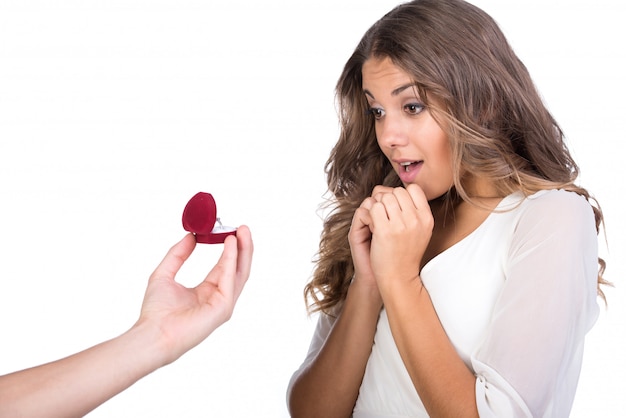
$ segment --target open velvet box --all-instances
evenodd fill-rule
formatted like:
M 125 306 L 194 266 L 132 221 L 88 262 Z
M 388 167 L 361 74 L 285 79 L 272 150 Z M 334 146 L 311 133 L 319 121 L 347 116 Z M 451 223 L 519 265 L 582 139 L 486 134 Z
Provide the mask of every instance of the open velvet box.
M 217 210 L 215 201 L 211 193 L 199 192 L 190 199 L 183 212 L 182 221 L 184 229 L 194 234 L 198 243 L 205 243 L 212 244 L 223 243 L 227 236 L 232 235 L 236 235 L 236 228 L 223 226 L 217 216 Z

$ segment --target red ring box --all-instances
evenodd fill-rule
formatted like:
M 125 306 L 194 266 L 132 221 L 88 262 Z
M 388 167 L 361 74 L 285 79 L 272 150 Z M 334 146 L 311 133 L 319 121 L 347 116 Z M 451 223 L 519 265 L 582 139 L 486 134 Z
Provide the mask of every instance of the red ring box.
M 211 193 L 199 192 L 191 198 L 185 207 L 182 218 L 182 223 L 185 230 L 195 234 L 197 243 L 203 243 L 212 244 L 223 243 L 227 236 L 232 235 L 236 235 L 236 228 L 221 225 L 217 216 L 217 210 L 215 201 Z M 217 226 L 214 224 L 218 222 Z

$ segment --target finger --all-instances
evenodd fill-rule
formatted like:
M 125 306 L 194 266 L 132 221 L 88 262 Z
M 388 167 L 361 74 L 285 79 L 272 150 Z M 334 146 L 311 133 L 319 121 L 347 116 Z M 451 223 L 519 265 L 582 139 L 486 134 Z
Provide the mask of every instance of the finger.
M 374 200 L 377 201 L 381 201 L 382 197 L 386 194 L 392 193 L 393 192 L 393 188 L 392 187 L 377 185 L 379 186 L 375 186 L 373 190 L 371 195 Z
M 369 226 L 371 223 L 371 218 L 370 211 L 372 207 L 376 202 L 375 198 L 369 197 L 364 200 L 361 204 L 355 211 L 352 221 L 351 226 L 351 231 L 356 231 L 360 230 L 365 227 Z
M 378 185 L 376 186 L 375 186 L 371 194 L 372 197 L 376 196 L 376 195 L 388 193 L 392 193 L 392 192 L 394 188 L 393 187 Z
M 251 265 L 253 250 L 253 245 L 250 231 L 248 227 L 244 225 L 238 228 L 236 236 L 228 236 L 224 242 L 224 248 L 219 260 L 198 288 L 208 285 L 219 288 L 222 293 L 230 300 L 236 301 L 248 279 L 251 269 Z
M 403 212 L 398 196 L 395 191 L 394 192 L 385 194 L 381 199 L 381 203 L 384 205 L 387 216 L 389 220 L 394 220 L 401 219 Z
M 376 203 L 376 199 L 372 197 L 368 197 L 361 203 L 360 208 L 367 209 L 365 210 L 370 210 L 374 203 Z
M 425 229 L 431 231 L 434 226 L 434 220 L 430 206 L 427 198 L 422 188 L 417 185 L 412 184 L 407 187 L 408 196 L 409 195 L 412 202 L 416 209 L 416 217 Z
M 183 264 L 188 258 L 195 248 L 196 242 L 194 235 L 190 233 L 186 235 L 183 239 L 169 249 L 162 261 L 157 267 L 151 276 L 151 279 L 155 277 L 164 277 L 173 280 Z
M 369 212 L 370 212 L 371 219 L 370 228 L 373 234 L 377 226 L 381 226 L 389 221 L 389 215 L 387 211 L 387 207 L 383 201 L 375 202 L 372 206 Z
M 428 200 L 422 188 L 415 184 L 411 184 L 407 186 L 406 190 L 412 201 L 414 206 L 419 209 L 419 208 L 430 207 Z
M 238 228 L 237 235 L 237 262 L 236 273 L 237 271 L 236 295 L 238 296 L 248 279 L 251 272 L 251 267 L 254 249 L 254 245 L 252 239 L 250 229 L 245 225 L 243 225 Z
M 397 201 L 398 206 L 404 215 L 414 216 L 417 209 L 423 208 L 423 204 L 428 204 L 427 200 L 423 202 L 418 199 L 417 202 L 411 197 L 410 193 L 406 188 L 398 188 L 394 189 L 393 194 Z
M 234 282 L 237 260 L 237 239 L 233 236 L 227 236 L 225 240 L 222 252 L 219 259 L 200 285 L 209 284 L 222 289 L 226 281 Z

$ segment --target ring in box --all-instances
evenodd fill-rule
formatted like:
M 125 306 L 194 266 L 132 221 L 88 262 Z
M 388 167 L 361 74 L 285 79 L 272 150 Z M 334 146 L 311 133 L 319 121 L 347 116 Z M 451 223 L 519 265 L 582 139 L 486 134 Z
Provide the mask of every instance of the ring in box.
M 223 243 L 227 236 L 232 235 L 236 235 L 236 228 L 222 225 L 217 215 L 217 210 L 215 200 L 211 194 L 203 192 L 199 192 L 189 200 L 183 212 L 182 221 L 184 229 L 194 234 L 198 243 L 206 243 L 210 244 Z

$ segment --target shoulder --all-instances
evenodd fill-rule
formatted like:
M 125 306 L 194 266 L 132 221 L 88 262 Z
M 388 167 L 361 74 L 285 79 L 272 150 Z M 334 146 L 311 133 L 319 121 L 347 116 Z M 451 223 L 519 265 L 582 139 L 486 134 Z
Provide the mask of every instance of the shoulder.
M 557 205 L 558 207 L 569 206 L 585 207 L 586 208 L 590 207 L 590 205 L 585 198 L 585 197 L 574 192 L 561 189 L 551 189 L 547 190 L 542 190 L 526 197 L 527 204 L 546 205 Z
M 516 226 L 521 229 L 543 234 L 558 231 L 566 236 L 572 234 L 577 234 L 582 231 L 595 234 L 595 218 L 592 207 L 585 197 L 573 192 L 557 189 L 552 190 L 543 190 L 521 199 L 518 207 L 513 210 L 517 212 L 517 219 Z
M 567 191 L 560 189 L 553 189 L 551 190 L 543 190 L 536 193 L 525 198 L 521 205 L 523 212 L 539 214 L 547 218 L 551 218 L 576 217 L 593 217 L 593 212 L 592 207 L 585 197 L 573 192 Z

